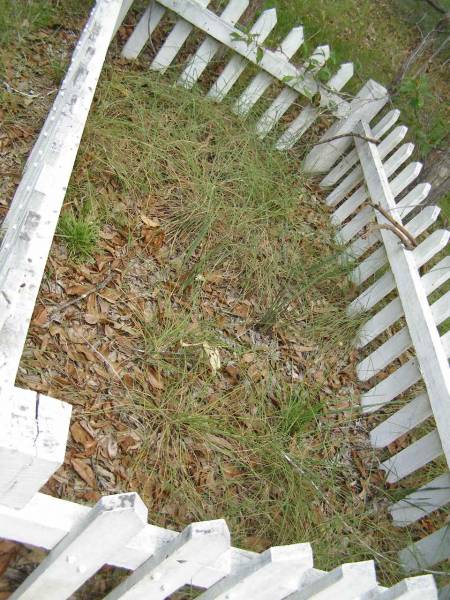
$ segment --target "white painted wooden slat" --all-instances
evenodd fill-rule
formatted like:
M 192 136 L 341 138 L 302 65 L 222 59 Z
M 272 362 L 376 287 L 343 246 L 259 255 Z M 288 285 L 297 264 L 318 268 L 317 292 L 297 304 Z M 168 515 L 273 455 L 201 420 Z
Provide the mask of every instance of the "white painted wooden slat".
M 7 403 L 0 403 L 0 504 L 15 508 L 20 508 L 26 505 L 34 495 L 48 480 L 64 461 L 65 451 L 70 422 L 71 410 L 70 405 L 32 391 L 14 387 L 11 412 Z
M 376 598 L 380 600 L 438 600 L 437 591 L 433 576 L 431 575 L 424 575 L 406 579 L 380 594 Z M 364 597 L 358 600 L 366 600 L 366 598 Z
M 357 285 L 361 285 L 371 276 L 388 262 L 387 255 L 383 246 L 376 250 L 351 272 L 350 279 Z M 410 221 L 406 226 L 408 230 L 414 237 L 418 237 L 428 229 L 431 225 L 435 223 L 440 213 L 440 208 L 435 206 L 426 206 L 423 210 Z
M 132 60 L 138 57 L 147 42 L 150 38 L 153 32 L 159 24 L 166 11 L 160 4 L 152 0 L 143 14 L 126 43 L 121 53 L 122 57 Z
M 426 516 L 450 503 L 450 472 L 439 476 L 417 490 L 410 494 L 400 501 L 390 506 L 389 508 L 394 524 L 399 527 L 404 527 Z
M 407 216 L 411 212 L 418 206 L 423 203 L 428 196 L 432 186 L 428 183 L 420 183 L 402 199 L 398 201 L 396 207 L 393 211 L 392 216 L 403 221 Z
M 351 303 L 348 310 L 350 315 L 373 307 L 396 287 L 394 276 L 390 271 L 383 274 L 375 283 L 370 286 Z M 447 246 L 450 238 L 450 232 L 446 230 L 438 230 L 434 232 L 412 251 L 411 256 L 415 262 L 418 269 L 422 266 Z M 395 236 L 395 243 L 397 248 L 403 248 L 403 247 Z
M 217 15 L 210 11 L 199 6 L 195 0 L 157 0 L 160 4 L 171 10 L 196 27 L 242 56 L 247 60 L 255 64 L 261 69 L 267 72 L 274 77 L 283 80 L 286 76 L 290 78 L 286 85 L 309 97 L 317 93 L 321 87 L 309 73 L 302 76 L 301 70 L 279 56 L 273 51 L 263 48 L 255 43 L 248 43 L 247 40 L 242 40 L 242 32 L 223 20 Z M 235 34 L 239 35 L 241 39 L 234 39 Z
M 150 70 L 157 71 L 163 73 L 170 65 L 188 38 L 193 29 L 193 25 L 187 22 L 182 19 L 178 19 L 169 35 L 157 53 L 150 65 Z M 197 0 L 198 4 L 206 8 L 209 4 L 210 0 Z
M 439 435 L 436 429 L 409 445 L 403 450 L 382 463 L 379 468 L 387 473 L 387 483 L 395 483 L 431 462 L 443 454 L 443 450 Z
M 409 572 L 426 569 L 431 567 L 450 557 L 450 525 L 446 524 L 439 530 L 407 547 L 399 553 L 399 557 L 402 567 L 405 572 Z
M 83 521 L 60 542 L 11 596 L 11 600 L 35 600 L 40 597 L 49 600 L 64 600 L 73 594 L 80 586 L 103 566 L 111 555 L 125 544 L 145 526 L 147 517 L 147 509 L 137 494 L 129 493 L 105 497 L 100 500 Z
M 418 363 L 417 358 L 412 358 L 382 381 L 363 394 L 361 397 L 361 406 L 364 414 L 372 413 L 394 399 L 421 379 L 421 374 Z
M 121 26 L 126 16 L 134 1 L 135 0 L 122 0 L 122 3 L 118 17 L 111 38 L 112 40 Z
M 218 41 L 208 36 L 202 43 L 193 55 L 189 59 L 185 68 L 179 78 L 177 83 L 188 89 L 192 88 L 204 71 L 207 66 L 214 58 L 221 46 Z M 250 0 L 230 0 L 228 4 L 221 14 L 221 19 L 231 25 L 235 25 L 247 8 Z
M 37 222 L 24 252 L 16 255 L 10 242 L 16 242 L 23 232 L 20 226 L 15 233 L 9 226 L 0 251 L 0 265 L 6 255 L 8 261 L 14 258 L 14 267 L 20 270 L 22 275 L 16 283 L 20 290 L 13 312 L 2 328 L 0 339 L 0 397 L 4 403 L 9 401 L 28 328 L 59 215 L 83 130 L 114 27 L 117 21 L 121 6 L 120 0 L 100 1 L 96 5 L 88 23 L 86 44 L 81 47 L 82 62 L 71 76 L 67 91 L 60 90 L 56 102 L 63 101 L 64 105 L 51 136 L 49 155 L 36 178 L 36 182 L 29 192 L 20 185 L 16 192 L 14 203 L 20 218 L 11 220 L 12 226 L 35 214 Z M 24 201 L 23 192 L 26 196 L 26 209 L 20 209 Z
M 356 185 L 363 181 L 363 175 L 362 168 L 359 164 L 348 174 L 330 194 L 326 197 L 325 201 L 328 206 L 335 206 L 341 202 Z M 402 142 L 408 130 L 406 126 L 398 126 L 379 144 L 378 149 L 381 158 L 385 157 Z M 340 219 L 336 220 L 338 223 L 343 221 L 356 209 L 353 209 Z M 414 145 L 410 144 L 409 152 L 407 152 L 407 158 L 410 157 L 414 149 Z M 389 169 L 386 163 L 384 166 L 386 171 Z M 337 211 L 335 214 L 340 215 Z
M 60 149 L 62 143 L 61 136 L 56 135 L 56 131 L 59 127 L 61 114 L 68 109 L 68 98 L 83 97 L 85 93 L 85 87 L 82 75 L 86 74 L 92 58 L 92 51 L 100 38 L 102 44 L 105 40 L 106 31 L 97 25 L 102 22 L 106 2 L 101 1 L 95 4 L 75 48 L 71 61 L 57 96 L 27 160 L 23 175 L 2 225 L 3 230 L 9 230 L 11 226 L 17 225 L 29 209 L 34 193 L 34 187 L 46 162 L 54 160 L 55 155 Z M 111 7 L 111 15 L 116 15 L 120 8 L 116 1 Z M 0 260 L 0 264 L 4 261 Z
M 303 574 L 313 566 L 312 552 L 310 544 L 296 544 L 291 546 L 275 547 L 269 549 L 254 559 L 249 565 L 226 577 L 199 596 L 203 600 L 225 600 L 229 598 L 241 599 L 254 597 L 260 600 L 280 600 L 297 589 Z
M 381 423 L 370 432 L 370 437 L 371 445 L 376 448 L 385 448 L 401 436 L 407 433 L 419 425 L 432 416 L 432 411 L 427 392 L 416 397 Z
M 52 550 L 71 530 L 78 527 L 89 514 L 90 507 L 38 493 L 20 511 L 0 505 L 0 537 Z M 108 559 L 108 564 L 133 571 L 160 549 L 174 540 L 179 534 L 174 531 L 148 524 L 137 535 L 112 554 Z M 232 570 L 240 569 L 259 555 L 253 552 L 232 548 L 230 556 L 223 563 L 220 561 L 215 565 L 203 570 L 195 575 L 191 585 L 206 588 L 223 578 L 230 570 L 230 563 Z
M 360 329 L 356 343 L 356 348 L 362 348 L 374 339 L 404 315 L 400 300 L 397 297 L 388 304 L 364 324 Z M 427 295 L 429 295 L 450 279 L 450 256 L 446 256 L 430 269 L 427 273 L 422 276 L 421 281 Z
M 363 185 L 346 200 L 336 209 L 332 216 L 332 222 L 335 226 L 341 224 L 357 210 L 369 197 L 368 191 L 365 185 Z M 414 150 L 414 144 L 405 144 L 399 149 L 388 159 L 384 165 L 384 169 L 387 177 L 389 177 L 405 162 L 409 159 Z
M 234 112 L 242 116 L 247 115 L 251 109 L 273 82 L 274 78 L 265 72 L 259 72 L 253 79 L 235 103 L 233 107 Z M 292 29 L 283 41 L 276 53 L 283 57 L 290 59 L 297 51 L 303 43 L 304 39 L 303 26 Z
M 312 125 L 320 114 L 320 109 L 312 105 L 307 105 L 300 113 L 290 124 L 289 126 L 276 142 L 275 147 L 279 150 L 286 150 L 292 148 L 301 137 Z M 353 76 L 354 72 L 353 63 L 346 63 L 341 65 L 337 73 L 331 77 L 327 84 L 328 89 L 332 92 L 339 92 Z M 328 107 L 333 100 L 337 106 L 343 100 L 336 94 L 330 93 L 326 103 Z M 322 91 L 322 98 L 327 92 Z
M 378 373 L 412 346 L 412 341 L 407 327 L 403 327 L 373 352 L 358 364 L 356 369 L 358 377 L 360 381 L 366 381 Z M 446 319 L 450 318 L 450 292 L 448 292 L 431 305 L 431 311 L 436 325 L 442 324 Z
M 246 58 L 240 55 L 234 55 L 225 67 L 221 74 L 214 83 L 208 92 L 207 97 L 219 102 L 222 101 L 227 94 L 231 89 L 245 69 L 248 64 Z M 277 15 L 275 9 L 269 9 L 262 13 L 250 30 L 250 36 L 254 37 L 259 45 L 263 43 L 277 23 Z M 249 43 L 249 52 L 252 47 Z
M 193 576 L 199 571 L 215 563 L 230 547 L 230 533 L 224 520 L 216 520 L 191 524 L 182 531 L 173 542 L 163 547 L 128 577 L 107 596 L 105 600 L 137 600 L 142 599 L 163 600 L 187 584 L 191 583 Z
M 297 99 L 299 95 L 297 92 L 289 87 L 285 87 L 278 95 L 256 124 L 256 130 L 259 137 L 263 138 L 268 134 Z M 306 61 L 305 66 L 300 69 L 299 74 L 299 78 L 305 77 L 307 72 L 310 77 L 317 72 L 326 62 L 329 59 L 330 53 L 329 45 L 317 47 L 314 51 L 310 58 Z
M 338 121 L 324 133 L 320 140 L 322 142 L 314 147 L 307 156 L 303 164 L 304 171 L 312 173 L 324 173 L 329 171 L 340 157 L 346 152 L 353 142 L 352 136 L 336 139 L 328 143 L 322 143 L 328 139 L 333 138 L 351 133 L 354 129 L 357 123 L 363 119 L 370 122 L 388 102 L 388 93 L 386 89 L 373 80 L 369 80 L 358 93 L 355 98 L 351 101 L 348 116 Z
M 353 600 L 363 594 L 377 587 L 375 568 L 373 560 L 353 563 L 346 563 L 330 572 L 317 579 L 312 583 L 305 586 L 301 585 L 299 590 L 288 596 L 286 600 L 327 600 L 331 598 L 339 598 L 339 600 Z
M 358 155 L 356 149 L 353 149 L 340 160 L 336 165 L 324 178 L 320 183 L 321 187 L 326 188 L 334 185 L 355 165 L 359 162 Z M 397 122 L 400 115 L 400 110 L 395 109 L 388 112 L 373 128 L 373 134 L 375 139 L 381 139 L 395 124 Z

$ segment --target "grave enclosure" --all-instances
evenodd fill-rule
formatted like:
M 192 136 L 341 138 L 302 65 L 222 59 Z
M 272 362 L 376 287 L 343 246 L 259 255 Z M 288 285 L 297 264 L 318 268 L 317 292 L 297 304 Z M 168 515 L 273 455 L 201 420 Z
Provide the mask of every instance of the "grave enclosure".
M 364 355 L 358 366 L 358 379 L 371 385 L 361 396 L 362 413 L 376 412 L 393 403 L 400 407 L 370 432 L 372 447 L 382 450 L 409 431 L 411 444 L 379 465 L 394 484 L 443 455 L 447 464 L 442 473 L 389 508 L 395 524 L 402 528 L 450 504 L 450 331 L 441 336 L 438 326 L 450 317 L 450 293 L 439 292 L 450 277 L 450 258 L 445 252 L 450 233 L 435 227 L 440 210 L 434 206 L 422 207 L 431 188 L 426 182 L 413 186 L 422 168 L 419 162 L 409 162 L 414 146 L 402 142 L 408 130 L 397 123 L 401 113 L 389 105 L 388 91 L 375 81 L 368 81 L 352 99 L 341 93 L 353 75 L 353 64 L 343 64 L 324 84 L 317 75 L 331 55 L 328 46 L 319 46 L 300 67 L 290 60 L 303 43 L 303 27 L 294 27 L 275 51 L 263 45 L 276 26 L 276 10 L 265 10 L 246 34 L 235 26 L 250 3 L 246 0 L 230 0 L 220 15 L 208 10 L 208 0 L 158 0 L 150 3 L 121 50 L 124 58 L 132 60 L 138 56 L 168 10 L 178 17 L 149 67 L 162 72 L 172 64 L 191 33 L 201 31 L 203 40 L 180 69 L 178 84 L 191 88 L 223 47 L 227 49 L 222 70 L 206 95 L 213 101 L 222 101 L 251 62 L 258 70 L 232 108 L 245 117 L 275 81 L 282 89 L 258 120 L 255 134 L 263 138 L 277 126 L 282 130 L 275 143 L 280 152 L 293 147 L 325 111 L 333 117 L 333 125 L 322 134 L 299 168 L 322 177 L 321 186 L 345 254 L 357 263 L 350 276 L 360 291 L 348 311 L 368 313 L 355 343 Z M 438 598 L 432 575 L 410 577 L 388 590 L 377 583 L 373 561 L 340 565 L 328 573 L 314 568 L 311 546 L 307 543 L 272 548 L 260 554 L 231 547 L 227 524 L 222 520 L 192 524 L 180 533 L 147 524 L 147 509 L 135 492 L 104 497 L 92 508 L 42 494 L 38 491 L 63 462 L 71 409 L 66 403 L 14 386 L 15 379 L 33 310 L 80 141 L 109 45 L 132 5 L 132 0 L 97 0 L 73 55 L 71 65 L 33 150 L 5 220 L 0 257 L 0 537 L 50 549 L 48 556 L 11 598 L 67 598 L 106 563 L 133 571 L 107 598 L 165 598 L 188 583 L 204 590 L 200 598 L 352 598 Z M 405 574 L 433 567 L 450 557 L 450 525 L 446 525 L 399 552 Z M 281 119 L 301 98 L 304 105 L 287 124 Z M 428 421 L 430 432 L 417 438 L 416 427 Z M 399 320 L 404 325 L 389 333 Z M 382 374 L 392 364 L 389 375 Z

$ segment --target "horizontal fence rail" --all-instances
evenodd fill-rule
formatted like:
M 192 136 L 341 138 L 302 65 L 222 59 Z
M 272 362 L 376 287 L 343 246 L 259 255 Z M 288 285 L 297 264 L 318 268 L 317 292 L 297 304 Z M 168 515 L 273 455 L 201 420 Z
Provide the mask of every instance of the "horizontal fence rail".
M 362 396 L 363 412 L 379 414 L 401 397 L 405 402 L 371 431 L 371 441 L 375 448 L 385 448 L 401 436 L 431 421 L 432 429 L 380 465 L 392 484 L 441 457 L 450 458 L 449 377 L 450 334 L 440 335 L 438 328 L 449 316 L 450 295 L 439 293 L 450 274 L 450 257 L 440 257 L 450 234 L 434 227 L 440 211 L 435 207 L 420 208 L 431 187 L 421 183 L 408 192 L 421 170 L 420 162 L 407 163 L 413 151 L 413 144 L 402 144 L 407 128 L 396 125 L 401 113 L 395 109 L 382 114 L 389 100 L 385 87 L 369 80 L 349 102 L 340 93 L 354 74 L 351 62 L 341 65 L 325 84 L 319 75 L 331 56 L 329 46 L 319 46 L 300 64 L 294 58 L 305 40 L 302 26 L 294 27 L 274 51 L 263 45 L 276 26 L 276 10 L 265 10 L 245 32 L 238 24 L 250 1 L 230 0 L 219 15 L 208 9 L 209 0 L 159 0 L 150 2 L 122 49 L 124 59 L 137 59 L 168 12 L 177 18 L 150 62 L 150 69 L 161 73 L 173 66 L 191 35 L 203 34 L 197 47 L 179 66 L 178 85 L 192 88 L 217 56 L 224 57 L 225 64 L 206 94 L 211 101 L 222 102 L 250 68 L 252 76 L 233 103 L 235 113 L 245 118 L 264 98 L 272 100 L 255 125 L 261 139 L 276 130 L 275 146 L 282 151 L 293 147 L 325 111 L 333 123 L 303 162 L 304 171 L 326 174 L 321 186 L 332 189 L 326 198 L 346 259 L 356 262 L 350 278 L 361 289 L 348 312 L 370 311 L 355 343 L 366 355 L 358 365 L 358 377 L 371 386 Z M 307 543 L 271 548 L 260 554 L 231 547 L 227 524 L 222 520 L 191 524 L 180 533 L 147 524 L 147 509 L 135 492 L 105 497 L 91 508 L 41 494 L 39 490 L 63 462 L 71 409 L 63 402 L 13 386 L 41 280 L 80 141 L 109 45 L 131 6 L 132 0 L 98 0 L 76 47 L 68 72 L 30 157 L 4 223 L 0 255 L 0 537 L 48 549 L 50 553 L 14 593 L 11 598 L 68 598 L 106 563 L 132 571 L 106 598 L 166 598 L 187 585 L 204 590 L 200 598 L 306 599 L 335 597 L 353 599 L 438 598 L 434 580 L 430 575 L 409 578 L 388 590 L 377 584 L 373 561 L 344 564 L 327 573 L 314 568 L 311 546 Z M 450 500 L 449 468 L 389 508 L 395 523 L 403 527 L 443 508 Z M 428 567 L 450 557 L 450 537 L 445 526 L 400 553 L 406 572 Z M 406 231 L 399 237 L 386 213 Z M 379 139 L 377 146 L 362 137 Z

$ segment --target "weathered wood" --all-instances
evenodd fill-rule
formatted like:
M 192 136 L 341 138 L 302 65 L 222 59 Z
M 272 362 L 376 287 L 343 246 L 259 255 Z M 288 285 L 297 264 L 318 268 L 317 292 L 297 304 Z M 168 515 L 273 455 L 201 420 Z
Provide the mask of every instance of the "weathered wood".
M 387 473 L 387 483 L 395 483 L 431 462 L 443 454 L 443 450 L 438 431 L 434 430 L 425 435 L 401 451 L 380 464 L 380 469 Z
M 122 57 L 129 59 L 136 59 L 139 55 L 155 29 L 159 24 L 166 11 L 160 4 L 152 0 L 149 4 L 125 45 L 121 53 Z
M 377 587 L 375 568 L 373 561 L 363 561 L 365 562 L 348 563 L 341 566 L 317 579 L 312 583 L 305 586 L 301 585 L 299 590 L 288 596 L 286 600 L 306 600 L 310 599 L 319 600 L 325 600 L 333 598 L 339 598 L 339 600 L 352 600 L 369 591 Z
M 375 218 L 374 210 L 370 207 L 362 208 L 350 221 L 349 220 L 339 232 L 338 237 L 343 243 L 347 243 L 355 237 L 362 229 L 370 224 Z M 409 185 L 419 176 L 422 167 L 421 163 L 416 162 L 408 164 L 390 183 L 390 187 L 394 199 Z M 365 198 L 365 194 L 361 193 L 361 197 Z M 401 153 L 405 150 L 400 149 Z
M 224 578 L 201 595 L 201 600 L 225 600 L 229 598 L 247 598 L 256 597 L 260 600 L 281 600 L 296 589 L 300 583 L 302 575 L 313 566 L 311 546 L 307 544 L 295 544 L 295 545 L 271 548 L 258 556 L 246 566 Z
M 274 78 L 265 72 L 259 72 L 253 79 L 235 103 L 233 107 L 234 112 L 242 116 L 247 115 L 251 109 L 261 97 L 274 81 Z M 289 59 L 294 55 L 303 43 L 304 39 L 303 27 L 299 26 L 292 29 L 282 42 L 276 53 Z
M 396 412 L 381 423 L 370 432 L 370 437 L 371 445 L 376 448 L 384 448 L 396 440 L 401 436 L 407 433 L 432 416 L 432 411 L 427 392 L 417 396 Z
M 222 44 L 208 35 L 194 54 L 189 59 L 185 68 L 179 78 L 177 83 L 188 89 L 192 88 L 219 50 Z M 231 0 L 221 14 L 221 19 L 233 26 L 237 23 L 240 18 L 247 8 L 250 0 Z
M 347 116 L 337 122 L 324 133 L 320 140 L 321 141 L 340 135 L 351 133 L 362 119 L 369 122 L 378 114 L 388 101 L 388 93 L 386 89 L 373 80 L 369 80 L 358 93 L 355 98 L 351 101 Z M 312 173 L 323 173 L 329 171 L 339 158 L 346 152 L 353 142 L 353 137 L 337 139 L 327 144 L 320 144 L 315 146 L 307 156 L 303 164 L 304 171 Z
M 334 185 L 355 165 L 359 162 L 358 155 L 356 149 L 353 149 L 344 156 L 331 170 L 320 183 L 321 187 L 326 188 Z M 401 113 L 397 108 L 388 112 L 373 128 L 373 136 L 377 139 L 381 139 L 396 123 Z
M 215 563 L 230 547 L 230 535 L 225 521 L 221 520 L 194 523 L 185 528 L 172 542 L 164 546 L 139 567 L 116 588 L 106 596 L 106 600 L 115 600 L 121 598 L 125 600 L 135 600 L 146 598 L 154 600 L 163 600 L 187 584 L 190 584 L 195 574 Z
M 377 374 L 412 346 L 412 340 L 407 326 L 405 326 L 397 332 L 357 365 L 356 371 L 360 381 L 366 381 Z M 434 321 L 437 326 L 443 323 L 446 319 L 450 318 L 450 291 L 431 305 L 431 311 Z
M 429 184 L 418 184 L 413 190 L 397 203 L 396 208 L 392 213 L 395 218 L 399 217 L 401 221 L 416 207 L 423 203 L 427 197 L 430 188 Z M 379 231 L 374 231 L 357 239 L 349 245 L 345 252 L 345 256 L 348 256 L 350 259 L 355 260 L 360 257 L 378 242 L 382 240 Z
M 374 339 L 404 315 L 403 310 L 399 297 L 390 302 L 360 328 L 356 344 L 356 348 L 362 348 Z M 442 259 L 427 272 L 421 278 L 427 296 L 437 289 L 450 278 L 450 255 Z
M 0 537 L 52 550 L 70 531 L 79 528 L 90 512 L 90 507 L 38 493 L 31 499 L 29 503 L 19 510 L 0 505 Z M 175 539 L 179 534 L 174 531 L 148 524 L 135 537 L 115 551 L 108 559 L 108 564 L 126 569 L 135 570 L 150 557 Z M 232 548 L 227 556 L 223 560 L 202 570 L 195 575 L 192 581 L 193 585 L 206 588 L 223 578 L 231 569 L 238 569 L 248 564 L 258 555 L 252 552 Z
M 448 525 L 444 525 L 441 529 L 402 550 L 399 554 L 400 561 L 405 572 L 411 572 L 426 569 L 431 567 L 450 557 L 450 529 Z
M 388 271 L 380 277 L 349 305 L 348 311 L 351 314 L 368 310 L 373 307 L 388 294 L 396 288 L 396 282 L 392 271 Z M 417 269 L 421 267 L 448 245 L 450 238 L 450 233 L 446 230 L 436 230 L 412 251 L 412 258 L 416 264 Z M 396 240 L 397 247 L 404 248 L 395 236 L 391 234 Z
M 245 56 L 238 55 L 234 55 L 225 67 L 221 74 L 214 83 L 207 94 L 209 98 L 219 102 L 226 96 L 245 69 L 248 64 Z M 277 23 L 277 15 L 275 9 L 270 9 L 263 12 L 251 28 L 249 34 L 251 42 L 248 44 L 250 52 L 253 44 L 258 44 L 258 48 L 262 51 L 261 43 L 263 43 Z M 243 33 L 241 36 L 245 37 Z
M 72 406 L 32 391 L 14 387 L 12 403 L 0 403 L 0 504 L 15 508 L 24 507 L 61 465 L 64 459 Z
M 147 509 L 136 493 L 103 497 L 77 527 L 70 531 L 11 596 L 11 600 L 35 600 L 40 597 L 49 600 L 64 600 L 73 594 L 79 587 L 105 564 L 111 556 L 132 538 L 146 525 Z
M 276 143 L 275 147 L 280 150 L 286 150 L 292 148 L 306 131 L 311 127 L 320 114 L 321 110 L 313 105 L 307 105 L 300 113 L 290 124 L 286 130 L 280 137 Z M 321 98 L 321 104 L 325 104 L 329 107 L 334 100 L 337 107 L 342 102 L 342 98 L 332 92 L 340 92 L 342 89 L 352 77 L 354 72 L 353 63 L 346 63 L 341 65 L 337 73 L 330 78 L 326 85 L 330 91 L 328 95 L 326 103 Z M 326 92 L 324 90 L 321 97 L 325 96 Z
M 355 284 L 360 285 L 365 282 L 368 278 L 374 274 L 388 262 L 387 254 L 383 246 L 376 250 L 356 267 L 350 274 L 350 278 Z M 440 213 L 440 207 L 427 206 L 405 226 L 413 237 L 418 237 L 428 229 L 429 227 L 435 223 Z
M 330 194 L 326 197 L 325 201 L 328 206 L 336 206 L 346 197 L 351 190 L 363 180 L 362 166 L 358 165 L 348 174 Z M 384 158 L 402 142 L 407 133 L 408 128 L 404 126 L 399 126 L 392 131 L 378 146 L 380 158 Z M 342 222 L 354 209 L 335 222 Z M 407 156 L 408 157 L 412 154 L 414 147 L 411 143 L 410 151 Z
M 29 324 L 65 194 L 86 120 L 114 28 L 117 22 L 122 4 L 120 0 L 99 0 L 88 22 L 82 44 L 76 54 L 76 70 L 69 71 L 64 83 L 58 94 L 53 107 L 59 115 L 50 131 L 43 130 L 42 134 L 47 150 L 40 149 L 41 163 L 29 183 L 19 185 L 14 198 L 8 228 L 0 250 L 0 265 L 7 270 L 12 266 L 22 274 L 14 283 L 19 293 L 11 295 L 16 298 L 14 306 L 1 330 L 0 343 L 0 398 L 2 402 L 9 402 Z M 14 252 L 16 248 L 20 249 L 19 253 Z
M 285 85 L 294 89 L 301 94 L 305 94 L 309 97 L 319 92 L 320 86 L 311 75 L 302 73 L 299 69 L 273 51 L 263 48 L 256 43 L 247 41 L 241 31 L 224 21 L 217 15 L 210 11 L 199 6 L 195 0 L 157 0 L 160 4 L 174 12 L 190 23 L 243 57 L 274 77 L 281 80 L 287 76 L 293 78 L 288 80 Z
M 408 495 L 400 501 L 390 506 L 389 508 L 394 524 L 399 527 L 404 527 L 426 516 L 450 503 L 450 472 L 439 476 L 412 493 Z
M 188 38 L 193 29 L 193 25 L 181 19 L 178 19 L 168 36 L 154 58 L 150 65 L 150 70 L 164 73 L 168 67 L 169 67 Z M 205 7 L 209 6 L 210 0 L 197 0 L 198 4 Z
M 263 138 L 268 134 L 297 99 L 299 95 L 297 91 L 289 87 L 285 87 L 274 100 L 258 121 L 256 125 L 256 130 L 259 137 Z M 303 78 L 307 73 L 309 77 L 313 76 L 326 62 L 329 59 L 330 53 L 329 45 L 317 47 L 311 56 L 306 62 L 304 66 L 300 69 L 298 77 Z
M 424 575 L 406 579 L 375 597 L 380 600 L 437 600 L 437 591 L 433 576 L 431 575 Z M 361 600 L 372 600 L 369 594 L 368 597 L 361 598 Z

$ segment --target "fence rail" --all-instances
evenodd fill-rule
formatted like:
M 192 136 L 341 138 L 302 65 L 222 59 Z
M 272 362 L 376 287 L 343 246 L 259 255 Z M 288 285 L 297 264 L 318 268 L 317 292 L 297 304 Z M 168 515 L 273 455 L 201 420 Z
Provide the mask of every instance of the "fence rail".
M 159 0 L 150 2 L 124 46 L 122 55 L 129 60 L 138 57 L 168 10 L 178 18 L 151 62 L 150 69 L 162 72 L 171 66 L 191 34 L 200 30 L 204 39 L 181 67 L 178 84 L 191 88 L 223 47 L 233 53 L 207 94 L 211 100 L 222 101 L 251 64 L 257 71 L 233 105 L 236 113 L 245 117 L 275 84 L 277 95 L 256 124 L 256 134 L 263 137 L 274 129 L 281 130 L 275 145 L 280 149 L 292 148 L 325 110 L 335 122 L 304 160 L 304 169 L 312 173 L 326 173 L 321 185 L 333 189 L 326 198 L 347 257 L 358 262 L 350 277 L 363 290 L 349 308 L 350 313 L 375 309 L 360 330 L 356 346 L 369 354 L 358 364 L 358 377 L 373 386 L 362 397 L 363 412 L 380 412 L 411 387 L 415 396 L 371 431 L 371 440 L 375 448 L 382 448 L 432 418 L 436 427 L 382 464 L 389 482 L 398 481 L 442 455 L 450 457 L 449 334 L 440 337 L 438 327 L 449 315 L 449 293 L 427 300 L 449 280 L 450 256 L 437 261 L 450 233 L 433 229 L 440 210 L 433 206 L 419 210 L 429 191 L 429 184 L 420 184 L 400 198 L 420 173 L 420 162 L 404 166 L 413 153 L 412 143 L 400 146 L 407 129 L 396 125 L 400 115 L 396 109 L 383 113 L 389 99 L 384 86 L 369 80 L 350 102 L 338 95 L 353 75 L 353 64 L 343 64 L 325 85 L 316 77 L 331 55 L 328 46 L 320 46 L 299 66 L 292 59 L 303 43 L 303 27 L 294 27 L 275 51 L 262 45 L 276 25 L 276 10 L 265 10 L 246 34 L 236 25 L 249 4 L 248 0 L 230 0 L 219 16 L 207 9 L 208 0 Z M 185 585 L 206 589 L 201 598 L 364 598 L 438 598 L 432 576 L 409 578 L 389 590 L 377 585 L 373 561 L 342 565 L 328 573 L 313 568 L 311 545 L 306 543 L 270 549 L 260 554 L 232 548 L 224 520 L 190 524 L 181 534 L 147 524 L 147 510 L 135 493 L 104 497 L 93 509 L 38 493 L 40 489 L 63 461 L 70 418 L 70 405 L 13 386 L 31 316 L 80 140 L 109 45 L 132 4 L 132 0 L 98 0 L 76 47 L 69 70 L 30 157 L 5 221 L 0 260 L 0 536 L 52 550 L 11 598 L 67 598 L 106 563 L 134 571 L 107 598 L 167 597 Z M 450 503 L 450 473 L 446 471 L 390 508 L 395 523 L 403 527 Z M 399 554 L 407 572 L 426 567 L 450 557 L 450 534 L 445 526 Z M 420 243 L 410 251 L 393 231 L 387 213 Z M 378 146 L 352 134 L 380 139 Z M 297 113 L 288 124 L 283 117 L 289 110 Z M 423 380 L 426 392 L 413 387 Z M 300 96 L 306 106 L 295 108 Z

